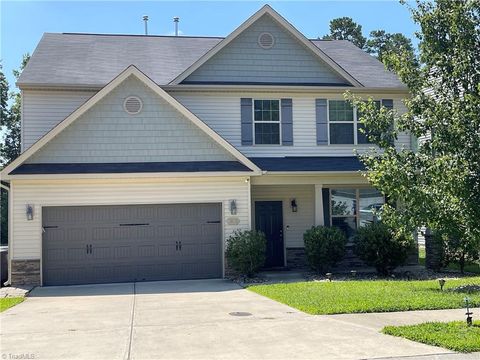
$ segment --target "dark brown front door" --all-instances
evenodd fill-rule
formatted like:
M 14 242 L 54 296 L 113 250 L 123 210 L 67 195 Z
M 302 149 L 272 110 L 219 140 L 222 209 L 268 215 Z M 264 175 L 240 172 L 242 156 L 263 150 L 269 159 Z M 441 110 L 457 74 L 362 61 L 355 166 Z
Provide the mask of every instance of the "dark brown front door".
M 283 230 L 283 226 L 282 201 L 257 201 L 255 204 L 255 218 L 256 230 L 262 231 L 265 235 L 267 240 L 266 255 L 266 260 L 265 267 L 277 267 L 284 266 L 284 253 Z

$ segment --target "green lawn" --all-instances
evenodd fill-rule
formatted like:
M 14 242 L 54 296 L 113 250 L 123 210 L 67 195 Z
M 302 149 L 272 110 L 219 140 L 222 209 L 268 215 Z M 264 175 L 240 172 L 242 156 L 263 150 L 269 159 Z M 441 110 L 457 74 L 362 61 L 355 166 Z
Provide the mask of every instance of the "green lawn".
M 22 297 L 15 297 L 11 298 L 1 298 L 0 301 L 0 312 L 2 312 L 7 309 L 16 305 L 24 301 L 24 298 Z
M 426 323 L 408 326 L 387 326 L 381 331 L 386 334 L 400 337 L 430 345 L 438 346 L 460 352 L 476 352 L 480 351 L 480 321 L 476 321 L 473 326 L 467 327 L 465 320 L 447 323 L 435 322 Z
M 480 274 L 480 264 L 470 262 L 465 265 L 465 267 L 464 271 L 466 272 Z M 420 247 L 419 250 L 419 264 L 424 266 L 425 264 L 425 248 Z M 451 270 L 460 271 L 460 268 L 458 264 L 456 264 L 452 263 L 447 266 L 447 269 Z
M 460 308 L 464 306 L 464 298 L 466 294 L 450 291 L 456 286 L 468 284 L 480 284 L 480 276 L 446 281 L 443 293 L 439 288 L 438 280 L 420 281 L 375 280 L 363 281 L 317 282 L 305 282 L 251 286 L 247 288 L 252 291 L 293 307 L 310 314 L 329 314 L 352 313 L 382 312 L 437 309 Z M 468 294 L 471 299 L 473 307 L 480 306 L 480 293 Z

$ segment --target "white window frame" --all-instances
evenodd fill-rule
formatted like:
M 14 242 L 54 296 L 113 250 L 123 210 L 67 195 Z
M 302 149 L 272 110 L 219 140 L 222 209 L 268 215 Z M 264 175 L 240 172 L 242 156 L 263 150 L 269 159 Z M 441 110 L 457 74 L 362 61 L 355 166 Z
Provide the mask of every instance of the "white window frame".
M 345 101 L 341 99 L 328 99 L 327 103 L 328 135 L 328 145 L 341 146 L 350 146 L 354 145 L 359 146 L 370 146 L 374 145 L 370 143 L 358 143 L 358 110 L 356 106 L 353 106 L 353 121 L 330 121 L 330 101 Z M 353 124 L 354 136 L 354 142 L 350 144 L 332 144 L 330 141 L 330 123 L 335 124 Z M 380 100 L 374 99 L 374 101 L 378 101 L 382 107 L 382 101 Z
M 357 110 L 355 106 L 353 108 L 353 121 L 330 121 L 330 102 L 333 101 L 344 101 L 346 100 L 338 99 L 329 99 L 327 102 L 327 116 L 328 122 L 327 120 L 328 126 L 328 145 L 341 146 L 346 146 L 357 145 Z M 341 144 L 333 144 L 331 143 L 330 134 L 330 125 L 331 123 L 336 124 L 350 124 L 352 125 L 354 129 L 353 137 L 353 143 Z
M 252 99 L 253 103 L 252 104 L 252 116 L 253 124 L 252 129 L 253 145 L 256 146 L 281 146 L 282 144 L 282 129 L 281 122 L 282 124 L 281 103 L 281 99 L 275 98 L 255 98 L 257 99 Z M 279 143 L 275 144 L 257 144 L 256 142 L 255 129 L 255 124 L 257 124 L 258 123 L 267 123 L 271 124 L 274 123 L 278 123 L 279 127 Z M 274 101 L 278 101 L 279 109 L 279 118 L 278 122 L 276 121 L 256 121 L 255 118 L 255 101 L 263 101 L 265 100 Z

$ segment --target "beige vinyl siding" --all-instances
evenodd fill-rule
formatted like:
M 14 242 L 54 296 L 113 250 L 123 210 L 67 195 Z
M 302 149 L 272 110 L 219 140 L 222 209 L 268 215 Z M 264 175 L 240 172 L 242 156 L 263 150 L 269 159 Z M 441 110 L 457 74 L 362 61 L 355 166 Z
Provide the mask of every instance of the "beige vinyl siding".
M 42 206 L 50 206 L 113 205 L 186 203 L 219 202 L 223 203 L 224 215 L 223 219 L 224 235 L 226 239 L 235 229 L 250 229 L 250 184 L 245 177 L 225 178 L 210 178 L 206 177 L 185 179 L 177 178 L 166 179 L 82 180 L 16 180 L 12 182 L 13 193 L 12 246 L 12 259 L 39 259 L 41 255 L 41 241 L 42 235 L 41 220 Z M 26 218 L 25 210 L 28 203 L 34 206 L 34 219 L 29 222 Z M 229 200 L 236 199 L 237 207 L 237 216 L 230 215 Z M 238 219 L 238 224 L 233 225 L 231 218 Z
M 105 97 L 77 119 L 29 159 L 29 163 L 106 163 L 184 161 L 231 161 L 235 159 L 225 149 L 167 102 L 161 98 L 138 79 L 131 76 L 115 88 Z M 142 111 L 135 115 L 130 115 L 124 109 L 124 100 L 133 95 L 139 97 L 143 103 Z
M 288 248 L 295 247 L 304 247 L 303 236 L 305 231 L 314 225 L 315 209 L 315 190 L 314 185 L 253 185 L 251 190 L 252 196 L 252 222 L 255 218 L 255 201 L 283 201 L 283 221 L 285 246 Z M 292 212 L 290 204 L 292 199 L 296 199 L 298 210 L 296 213 Z
M 95 94 L 95 91 L 70 91 L 66 90 L 58 91 L 36 90 L 22 90 L 23 97 L 22 142 L 22 151 L 24 151 L 54 127 Z
M 316 139 L 315 98 L 322 98 L 342 100 L 344 96 L 340 93 L 336 94 L 331 93 L 327 94 L 275 92 L 266 93 L 254 92 L 218 92 L 200 93 L 173 91 L 169 93 L 218 133 L 247 156 L 269 157 L 292 156 L 353 156 L 356 148 L 360 153 L 368 149 L 371 145 L 317 145 Z M 242 146 L 241 141 L 240 97 L 248 97 L 256 99 L 269 99 L 292 98 L 293 104 L 293 146 L 270 145 Z M 394 98 L 394 108 L 401 113 L 405 111 L 401 98 L 390 95 L 372 94 L 375 99 Z M 396 142 L 397 148 L 410 148 L 410 135 L 401 133 Z

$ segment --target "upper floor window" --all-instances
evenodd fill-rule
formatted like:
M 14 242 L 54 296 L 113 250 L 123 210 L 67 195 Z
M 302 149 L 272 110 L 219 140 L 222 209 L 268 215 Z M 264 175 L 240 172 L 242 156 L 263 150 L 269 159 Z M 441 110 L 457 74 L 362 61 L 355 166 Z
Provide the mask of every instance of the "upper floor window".
M 342 100 L 331 100 L 328 102 L 329 144 L 366 144 L 370 143 L 367 138 L 366 134 L 362 133 L 360 130 L 365 126 L 357 121 L 361 117 L 356 110 L 352 106 L 349 102 Z M 376 105 L 380 107 L 380 101 L 375 101 Z
M 254 138 L 255 144 L 279 145 L 281 137 L 280 130 L 280 100 L 254 100 Z

